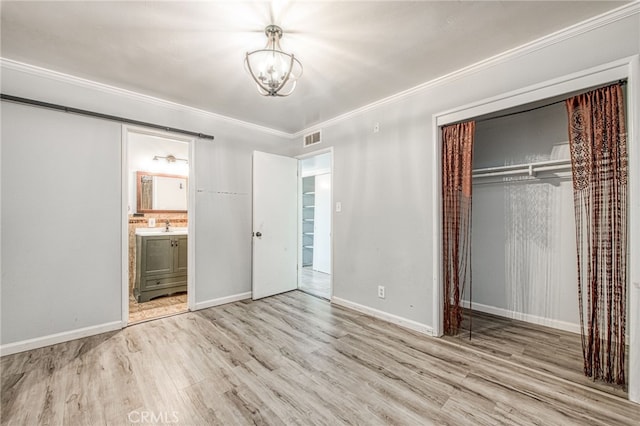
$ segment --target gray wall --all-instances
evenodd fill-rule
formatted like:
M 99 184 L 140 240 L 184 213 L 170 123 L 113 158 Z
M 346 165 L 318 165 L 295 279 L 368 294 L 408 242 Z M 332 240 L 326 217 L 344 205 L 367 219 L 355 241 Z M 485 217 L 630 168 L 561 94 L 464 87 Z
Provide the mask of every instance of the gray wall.
M 437 213 L 433 207 L 432 116 L 453 108 L 635 54 L 640 52 L 640 17 L 635 15 L 565 39 L 559 39 L 545 48 L 514 56 L 455 79 L 427 86 L 412 94 L 357 113 L 323 128 L 323 144 L 312 149 L 334 146 L 334 201 L 342 202 L 342 213 L 334 213 L 334 296 L 428 325 L 432 323 L 433 244 L 432 225 Z M 96 86 L 80 85 L 61 79 L 48 79 L 29 72 L 3 68 L 2 78 L 3 92 L 149 121 L 216 134 L 214 143 L 198 142 L 196 149 L 196 185 L 208 191 L 198 196 L 196 211 L 197 303 L 249 290 L 250 257 L 250 203 L 247 198 L 250 188 L 250 150 L 257 149 L 273 152 L 296 154 L 304 152 L 299 140 L 287 143 L 287 138 L 192 111 L 172 107 Z M 3 226 L 2 306 L 15 305 L 12 310 L 2 313 L 2 322 L 16 328 L 12 337 L 2 336 L 3 343 L 32 337 L 14 314 L 23 310 L 31 313 L 33 318 L 55 318 L 69 308 L 68 304 L 42 306 L 37 310 L 28 302 L 29 296 L 19 299 L 8 290 L 6 251 L 16 238 L 8 240 Z M 110 187 L 120 185 L 119 160 L 104 166 L 109 170 L 98 176 L 98 184 Z M 90 325 L 105 319 L 93 319 L 92 312 L 104 300 L 89 300 L 76 324 Z M 71 327 L 55 322 L 34 332 L 43 335 Z M 2 190 L 2 210 L 25 201 L 14 199 Z M 94 219 L 84 215 L 77 224 L 81 229 L 93 229 Z M 73 157 L 79 162 L 92 159 L 92 154 L 81 151 Z M 35 293 L 44 288 L 30 276 L 28 287 Z M 377 285 L 386 285 L 386 299 L 377 298 Z M 73 272 L 74 259 L 67 259 L 63 266 Z M 120 308 L 118 302 L 109 302 L 108 313 Z M 97 252 L 96 256 L 109 256 L 110 246 Z M 373 133 L 373 124 L 380 122 L 380 133 Z M 25 242 L 37 244 L 35 234 Z M 57 259 L 52 253 L 40 261 Z M 215 192 L 238 192 L 231 196 Z M 27 220 L 19 222 L 23 227 L 31 224 Z M 63 290 L 65 282 L 55 282 Z M 64 183 L 56 178 L 52 184 Z M 12 166 L 21 170 L 22 163 Z M 55 237 L 48 235 L 50 245 Z M 38 178 L 51 178 L 41 173 Z
M 1 345 L 42 338 L 59 333 L 74 332 L 85 327 L 97 329 L 121 319 L 122 218 L 121 179 L 121 124 L 2 102 L 2 224 Z M 195 231 L 191 235 L 196 241 L 195 305 L 205 304 L 213 299 L 244 293 L 251 290 L 251 159 L 253 150 L 285 154 L 289 148 L 286 135 L 263 131 L 255 127 L 101 86 L 7 67 L 2 68 L 2 92 L 14 95 L 212 134 L 216 141 L 198 140 L 195 147 L 196 187 L 205 190 L 197 195 L 195 209 Z
M 2 288 L 2 344 L 20 341 L 120 320 L 121 312 L 121 153 L 119 124 L 19 105 L 2 103 L 2 214 Z
M 335 297 L 428 325 L 433 323 L 433 221 L 438 212 L 434 211 L 433 200 L 432 116 L 454 108 L 639 53 L 640 49 L 640 17 L 635 15 L 559 41 L 547 47 L 516 56 L 457 78 L 427 86 L 407 96 L 368 108 L 322 127 L 323 143 L 308 150 L 334 146 L 334 201 L 342 202 L 342 213 L 334 213 L 334 248 L 333 293 Z M 386 285 L 386 299 L 377 298 L 377 285 Z M 372 133 L 375 122 L 380 123 L 380 133 Z M 297 153 L 307 152 L 296 140 Z
M 212 143 L 205 141 L 198 141 L 195 148 L 196 198 L 195 222 L 196 226 L 196 303 L 205 304 L 209 301 L 251 291 L 252 219 L 252 154 L 254 150 L 276 153 L 285 153 L 288 143 L 280 139 L 235 129 L 219 127 L 216 132 L 216 141 Z
M 472 240 L 473 302 L 511 312 L 532 315 L 546 319 L 562 321 L 576 326 L 579 322 L 578 311 L 575 233 L 573 206 L 573 194 L 570 173 L 564 172 L 564 178 L 548 178 L 530 181 L 524 181 L 512 178 L 510 183 L 499 182 L 494 179 L 476 180 L 473 189 Z M 567 117 L 564 103 L 525 113 L 478 123 L 474 145 L 474 167 L 486 167 L 569 158 Z

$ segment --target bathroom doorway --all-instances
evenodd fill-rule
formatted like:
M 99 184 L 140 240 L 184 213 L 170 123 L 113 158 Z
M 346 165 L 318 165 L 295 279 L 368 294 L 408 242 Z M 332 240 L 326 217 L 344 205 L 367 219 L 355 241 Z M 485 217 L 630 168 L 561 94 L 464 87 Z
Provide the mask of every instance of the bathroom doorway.
M 318 297 L 330 300 L 332 293 L 332 282 L 331 278 L 332 264 L 332 152 L 330 151 L 312 153 L 299 158 L 299 197 L 300 201 L 299 224 L 299 240 L 300 244 L 298 289 Z
M 192 140 L 145 129 L 126 127 L 123 133 L 124 170 L 123 189 L 127 199 L 122 201 L 126 208 L 125 232 L 126 250 L 125 273 L 123 289 L 123 319 L 130 325 L 188 311 L 189 252 L 192 245 L 189 239 L 190 163 Z

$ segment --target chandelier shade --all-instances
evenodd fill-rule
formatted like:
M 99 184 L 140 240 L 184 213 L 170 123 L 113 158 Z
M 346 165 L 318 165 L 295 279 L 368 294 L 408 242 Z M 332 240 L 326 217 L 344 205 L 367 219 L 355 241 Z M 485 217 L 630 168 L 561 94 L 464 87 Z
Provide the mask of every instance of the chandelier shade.
M 268 25 L 265 30 L 267 41 L 265 48 L 246 53 L 245 62 L 245 68 L 256 83 L 258 92 L 264 96 L 274 96 L 282 97 L 290 95 L 295 90 L 298 78 L 302 75 L 303 69 L 302 65 L 298 59 L 293 55 L 282 51 L 279 40 L 282 36 L 283 32 L 281 28 L 275 25 Z

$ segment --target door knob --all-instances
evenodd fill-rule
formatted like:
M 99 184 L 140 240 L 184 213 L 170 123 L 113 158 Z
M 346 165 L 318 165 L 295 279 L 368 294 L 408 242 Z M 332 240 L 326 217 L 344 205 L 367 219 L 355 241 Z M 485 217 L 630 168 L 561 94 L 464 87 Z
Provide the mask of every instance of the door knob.
M 262 233 L 260 232 L 256 232 L 256 237 L 261 237 L 262 235 Z

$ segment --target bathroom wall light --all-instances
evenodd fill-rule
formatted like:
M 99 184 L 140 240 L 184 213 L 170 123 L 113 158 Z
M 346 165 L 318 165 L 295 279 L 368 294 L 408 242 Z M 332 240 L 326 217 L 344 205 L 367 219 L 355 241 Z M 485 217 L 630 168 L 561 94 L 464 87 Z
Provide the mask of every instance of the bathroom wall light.
M 188 160 L 186 159 L 178 158 L 173 155 L 169 154 L 168 156 L 159 156 L 157 155 L 153 157 L 153 161 L 157 161 L 160 159 L 166 159 L 167 163 L 184 162 L 188 165 Z

